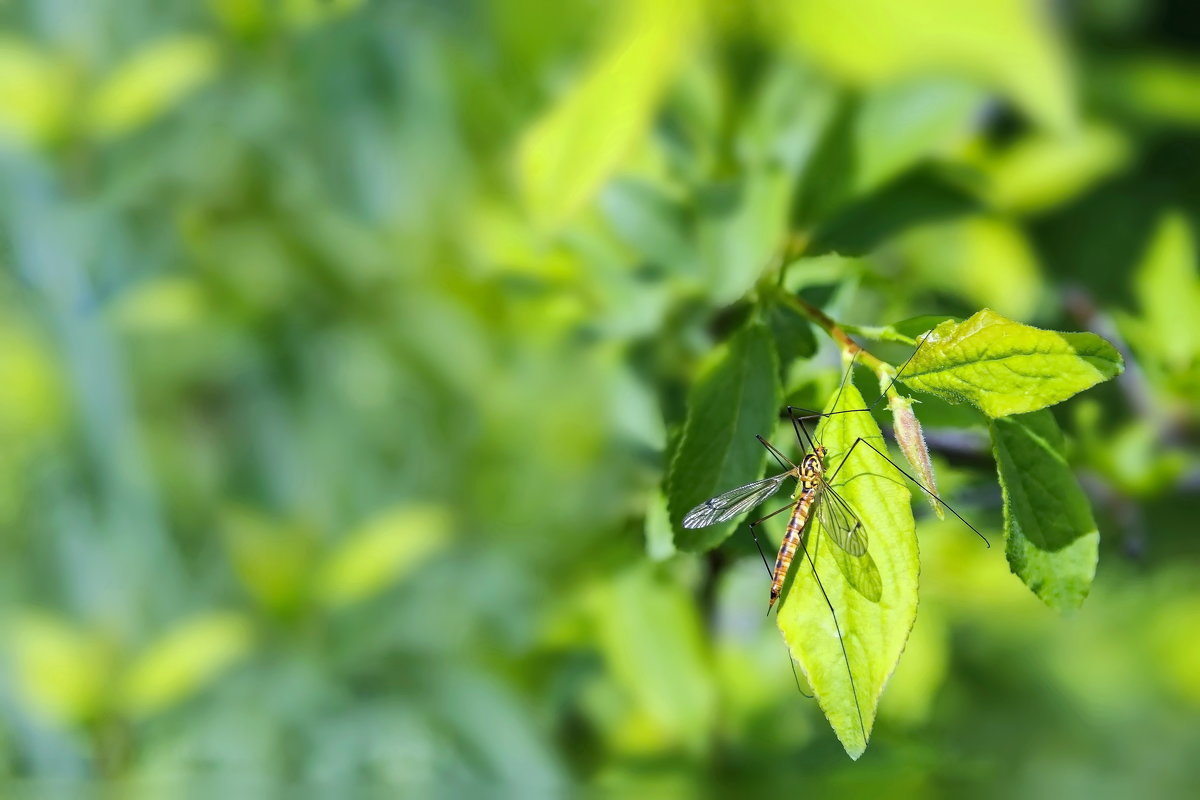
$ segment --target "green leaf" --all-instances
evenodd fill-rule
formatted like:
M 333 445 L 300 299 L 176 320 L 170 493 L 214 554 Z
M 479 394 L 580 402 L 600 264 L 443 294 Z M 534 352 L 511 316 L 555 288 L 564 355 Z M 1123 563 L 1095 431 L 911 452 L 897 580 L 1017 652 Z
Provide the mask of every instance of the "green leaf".
M 614 29 L 576 85 L 528 129 L 518 147 L 518 171 L 527 204 L 535 219 L 545 228 L 558 227 L 589 200 L 646 132 L 664 89 L 674 76 L 688 48 L 694 26 L 695 0 L 667 0 L 663 2 L 624 1 L 613 6 Z
M 448 541 L 452 524 L 449 515 L 443 507 L 429 505 L 401 505 L 386 510 L 369 519 L 362 527 L 349 534 L 329 556 L 316 579 L 316 591 L 321 600 L 329 606 L 338 608 L 350 605 L 377 594 L 415 569 Z
M 140 716 L 153 714 L 187 698 L 215 679 L 226 668 L 247 654 L 253 644 L 253 628 L 248 618 L 231 612 L 210 612 L 183 622 L 151 645 L 133 661 L 118 688 L 118 701 L 122 709 L 133 715 Z
M 943 322 L 949 321 L 960 322 L 960 318 L 949 315 L 935 314 L 914 316 L 894 323 L 890 327 L 897 333 L 910 338 L 916 343 L 924 334 Z
M 669 516 L 676 532 L 676 545 L 685 551 L 711 549 L 725 539 L 732 530 L 733 522 L 702 529 L 682 529 L 682 517 L 696 505 L 724 491 L 755 480 L 762 475 L 766 452 L 754 437 L 774 430 L 782 400 L 777 357 L 768 331 L 762 324 L 752 323 L 737 333 L 698 379 L 689 396 L 688 413 L 681 440 L 672 460 L 667 480 Z
M 855 170 L 854 179 L 856 194 L 865 194 L 885 184 L 924 159 L 950 150 L 969 133 L 986 98 L 978 88 L 962 81 L 923 78 L 881 87 L 867 95 L 858 111 L 854 127 Z
M 1052 414 L 1042 411 L 994 420 L 989 424 L 1004 500 L 1004 522 L 1010 568 L 1050 607 L 1060 610 L 1079 607 L 1088 594 L 1097 564 L 1099 535 L 1088 500 L 1066 461 L 1063 436 Z
M 1018 323 L 985 309 L 960 323 L 945 322 L 932 330 L 899 379 L 915 390 L 927 392 L 953 403 L 971 403 L 992 418 L 1035 411 L 1060 402 L 1121 372 L 1124 364 L 1118 352 L 1102 338 L 1090 333 L 1063 333 L 1044 330 Z
M 727 305 L 741 298 L 771 264 L 786 234 L 788 213 L 791 196 L 791 179 L 782 168 L 768 166 L 755 169 L 739 179 L 716 182 L 707 188 L 702 201 L 697 237 L 704 266 L 704 284 L 713 305 Z
M 1075 122 L 1076 112 L 1067 56 L 1046 15 L 1035 4 L 1002 0 L 975 0 L 967 14 L 955 0 L 929 0 L 905 4 L 901 11 L 889 0 L 808 0 L 802 3 L 780 3 L 780 29 L 791 36 L 796 46 L 824 67 L 848 81 L 864 85 L 884 85 L 910 76 L 934 73 L 970 76 L 1003 93 L 1046 128 L 1064 130 Z
M 807 358 L 813 355 L 817 346 L 815 337 L 808 319 L 780 295 L 776 294 L 769 297 L 764 301 L 763 315 L 772 335 L 779 358 L 781 370 L 786 371 L 791 362 L 800 358 Z
M 102 138 L 120 136 L 148 123 L 182 101 L 187 94 L 213 77 L 218 65 L 218 51 L 213 41 L 197 36 L 177 36 L 157 41 L 134 54 L 101 83 L 86 108 L 85 122 L 90 131 Z
M 1194 235 L 1185 217 L 1176 212 L 1164 215 L 1159 222 L 1149 246 L 1134 274 L 1133 284 L 1146 325 L 1144 350 L 1161 356 L 1171 369 L 1184 370 L 1200 352 L 1200 328 L 1195 324 L 1200 318 L 1200 281 L 1197 277 L 1197 256 Z
M 1041 268 L 1036 250 L 1025 232 L 1011 220 L 998 216 L 975 215 L 941 221 L 905 232 L 899 239 L 899 248 L 917 278 L 926 286 L 945 290 L 965 299 L 977 307 L 989 307 L 1014 318 L 1023 318 L 1035 313 L 1039 300 L 1043 297 Z
M 837 626 L 814 575 L 813 565 L 799 551 L 780 602 L 777 621 L 792 654 L 801 667 L 821 707 L 849 756 L 856 759 L 864 752 L 882 691 L 897 663 L 916 617 L 919 564 L 917 542 L 908 489 L 895 468 L 863 443 L 858 445 L 832 480 L 836 491 L 845 499 L 865 525 L 871 562 L 858 566 L 846 565 L 853 579 L 848 580 L 838 562 L 852 560 L 841 555 L 814 519 L 808 528 L 808 546 L 815 550 L 813 563 L 836 614 Z M 831 472 L 838 467 L 849 448 L 860 437 L 886 452 L 884 440 L 870 413 L 827 416 L 817 427 L 817 439 L 827 447 L 826 469 Z M 847 384 L 834 410 L 864 408 L 864 400 L 852 384 Z M 845 657 L 836 630 L 840 626 Z
M 936 169 L 922 168 L 905 175 L 880 190 L 842 208 L 819 225 L 806 252 L 811 255 L 835 252 L 845 255 L 864 255 L 876 249 L 893 237 L 918 225 L 961 217 L 977 211 L 980 207 L 979 201 Z
M 1131 148 L 1124 135 L 1111 127 L 1089 124 L 1065 136 L 1034 132 L 1000 152 L 986 156 L 980 165 L 988 177 L 987 195 L 993 207 L 1011 213 L 1027 213 L 1040 211 L 1063 204 L 1121 168 L 1128 162 Z
M 597 629 L 597 640 L 610 671 L 632 706 L 629 710 L 653 738 L 696 752 L 703 751 L 717 717 L 717 705 L 704 631 L 696 602 L 678 581 L 668 580 L 646 565 L 638 565 L 597 587 L 590 598 Z M 632 726 L 626 723 L 624 733 L 627 737 Z

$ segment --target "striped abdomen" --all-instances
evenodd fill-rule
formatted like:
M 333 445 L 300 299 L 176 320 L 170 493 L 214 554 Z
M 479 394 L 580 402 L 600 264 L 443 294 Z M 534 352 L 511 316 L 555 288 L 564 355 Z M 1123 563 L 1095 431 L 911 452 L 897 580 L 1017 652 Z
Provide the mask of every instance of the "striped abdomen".
M 816 488 L 805 488 L 796 503 L 790 518 L 773 570 L 769 609 L 773 606 L 780 594 L 789 569 L 797 549 L 801 542 L 803 531 L 816 495 Z

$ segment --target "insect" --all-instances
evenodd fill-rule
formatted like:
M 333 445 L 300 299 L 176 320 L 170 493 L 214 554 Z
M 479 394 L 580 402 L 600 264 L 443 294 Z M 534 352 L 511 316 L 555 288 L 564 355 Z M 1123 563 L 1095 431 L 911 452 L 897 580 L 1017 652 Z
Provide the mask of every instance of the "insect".
M 838 465 L 826 480 L 824 461 L 828 451 L 808 434 L 803 421 L 845 413 L 868 413 L 883 398 L 928 339 L 928 333 L 907 361 L 902 365 L 878 399 L 867 408 L 842 410 L 820 413 L 788 406 L 787 410 L 800 444 L 808 450 L 800 465 L 793 464 L 761 435 L 756 437 L 787 471 L 735 488 L 710 499 L 692 509 L 683 519 L 684 528 L 701 528 L 729 520 L 756 507 L 778 491 L 788 478 L 795 478 L 798 488 L 792 503 L 749 524 L 757 546 L 756 526 L 790 507 L 792 511 L 773 569 L 768 565 L 771 576 L 771 592 L 768 613 L 777 601 L 797 549 L 802 545 L 807 522 L 814 515 L 831 539 L 849 555 L 861 558 L 867 551 L 867 535 L 861 520 L 847 501 L 830 484 L 859 444 L 868 447 L 937 502 L 950 511 L 990 547 L 988 539 L 935 493 L 898 465 L 883 451 L 861 436 L 847 448 Z M 832 407 L 836 408 L 857 358 L 857 351 L 844 374 Z M 796 411 L 807 412 L 798 417 Z
M 684 517 L 683 526 L 689 528 L 704 527 L 730 519 L 756 506 L 775 493 L 788 478 L 794 478 L 799 486 L 793 503 L 755 522 L 753 527 L 789 507 L 792 511 L 773 569 L 768 566 L 772 578 L 768 613 L 778 599 L 791 564 L 801 543 L 808 520 L 814 511 L 823 528 L 834 542 L 852 556 L 861 557 L 867 552 L 867 538 L 863 524 L 850 506 L 824 479 L 825 447 L 815 444 L 799 465 L 791 464 L 785 472 L 732 490 L 717 496 L 696 507 Z M 760 436 L 759 441 L 786 467 L 789 463 L 780 452 Z
M 959 519 L 990 547 L 987 539 L 935 493 L 895 463 L 886 453 L 861 436 L 855 439 L 845 451 L 836 467 L 827 476 L 825 461 L 828 450 L 810 435 L 803 421 L 847 413 L 870 413 L 874 404 L 866 408 L 842 410 L 819 413 L 788 406 L 787 410 L 799 442 L 808 451 L 797 466 L 760 435 L 756 438 L 784 468 L 783 472 L 720 494 L 693 508 L 683 519 L 684 528 L 700 528 L 726 521 L 750 511 L 775 494 L 789 478 L 796 479 L 797 488 L 789 504 L 751 523 L 749 528 L 771 578 L 768 615 L 780 597 L 792 563 L 799 551 L 807 561 L 830 613 L 842 651 L 864 738 L 866 733 L 849 658 L 835 608 L 817 572 L 811 544 L 806 542 L 812 518 L 818 519 L 822 531 L 851 559 L 838 559 L 839 565 L 869 562 L 867 530 L 858 514 L 833 486 L 833 482 L 857 446 L 865 445 Z M 788 509 L 792 511 L 773 567 L 769 565 L 754 529 L 763 522 Z M 851 566 L 845 570 L 847 579 L 857 590 L 875 602 L 879 600 L 878 572 L 874 573 L 876 582 L 873 595 L 855 582 L 852 573 L 871 574 L 868 569 Z M 854 365 L 852 358 L 831 407 L 836 408 Z M 909 362 L 905 362 L 879 398 L 883 398 Z M 796 410 L 808 412 L 797 416 Z

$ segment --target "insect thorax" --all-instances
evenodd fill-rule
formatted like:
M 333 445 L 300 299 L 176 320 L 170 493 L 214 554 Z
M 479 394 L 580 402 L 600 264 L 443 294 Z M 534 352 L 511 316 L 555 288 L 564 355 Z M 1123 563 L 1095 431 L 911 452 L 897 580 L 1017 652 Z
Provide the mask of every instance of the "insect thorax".
M 820 478 L 822 473 L 823 468 L 821 459 L 819 455 L 815 453 L 811 453 L 806 455 L 801 465 L 801 482 L 805 488 L 812 488 Z

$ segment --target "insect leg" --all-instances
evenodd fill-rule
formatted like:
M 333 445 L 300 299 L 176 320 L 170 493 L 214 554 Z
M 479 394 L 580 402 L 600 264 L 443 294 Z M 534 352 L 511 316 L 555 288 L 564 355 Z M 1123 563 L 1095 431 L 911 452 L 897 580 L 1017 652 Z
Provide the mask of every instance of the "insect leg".
M 773 575 L 772 569 L 767 559 L 755 532 L 755 527 L 768 519 L 777 515 L 785 510 L 792 508 L 794 504 L 789 504 L 753 522 L 749 523 L 749 527 L 756 546 L 769 576 Z M 790 668 L 793 673 L 794 680 L 799 693 L 806 698 L 811 699 L 813 695 L 807 694 L 801 686 L 795 666 L 794 662 L 789 651 L 785 651 L 788 658 Z
M 898 465 L 870 442 L 862 437 L 858 437 L 846 452 L 841 461 L 828 480 L 832 484 L 833 480 L 858 444 L 863 443 L 883 458 L 903 475 L 952 513 L 990 548 L 990 541 L 949 504 Z
M 777 460 L 785 469 L 795 469 L 796 465 L 789 460 L 764 438 L 763 436 L 756 434 L 757 439 Z
M 758 550 L 769 575 L 773 575 L 773 571 L 767 560 L 764 552 L 758 539 L 755 530 L 756 526 L 769 519 L 793 507 L 794 503 L 789 504 L 759 519 L 749 523 L 749 528 L 756 546 Z
M 849 679 L 864 740 L 866 743 L 867 735 L 852 670 L 850 664 L 847 650 L 834 607 L 816 569 L 815 562 L 808 550 L 806 541 L 802 539 L 801 544 L 804 554 L 810 565 L 812 572 L 833 619 L 840 647 L 842 651 Z

